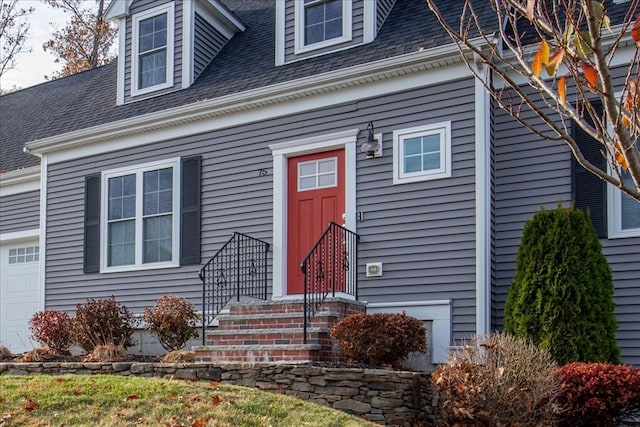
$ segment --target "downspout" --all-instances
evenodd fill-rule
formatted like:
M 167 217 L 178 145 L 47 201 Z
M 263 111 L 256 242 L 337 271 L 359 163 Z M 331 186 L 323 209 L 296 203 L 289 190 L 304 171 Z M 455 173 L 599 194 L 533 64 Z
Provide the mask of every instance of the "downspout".
M 491 132 L 490 97 L 481 81 L 475 78 L 475 136 L 476 142 L 475 151 L 476 237 L 476 334 L 485 334 L 491 332 L 491 199 L 492 195 L 491 184 Z M 475 66 L 479 76 L 487 71 L 484 65 L 476 60 Z

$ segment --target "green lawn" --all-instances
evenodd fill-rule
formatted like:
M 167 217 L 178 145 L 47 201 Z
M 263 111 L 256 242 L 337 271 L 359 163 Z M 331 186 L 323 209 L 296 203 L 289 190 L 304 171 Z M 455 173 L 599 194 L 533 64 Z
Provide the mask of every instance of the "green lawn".
M 43 376 L 0 377 L 0 427 L 19 426 L 66 426 L 165 426 L 169 427 L 240 426 L 375 426 L 365 420 L 295 398 L 248 388 L 208 382 L 188 382 L 177 380 L 101 375 Z

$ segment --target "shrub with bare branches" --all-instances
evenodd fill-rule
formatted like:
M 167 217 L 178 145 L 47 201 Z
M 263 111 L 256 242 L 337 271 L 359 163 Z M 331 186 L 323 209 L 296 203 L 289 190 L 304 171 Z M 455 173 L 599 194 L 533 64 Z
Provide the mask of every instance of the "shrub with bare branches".
M 439 403 L 442 417 L 447 425 L 500 426 L 536 426 L 555 425 L 561 409 L 557 402 L 560 386 L 554 363 L 547 352 L 539 349 L 527 341 L 500 333 L 495 333 L 490 335 L 475 337 L 460 347 L 453 350 L 448 363 L 438 368 L 432 375 L 433 384 L 440 394 Z

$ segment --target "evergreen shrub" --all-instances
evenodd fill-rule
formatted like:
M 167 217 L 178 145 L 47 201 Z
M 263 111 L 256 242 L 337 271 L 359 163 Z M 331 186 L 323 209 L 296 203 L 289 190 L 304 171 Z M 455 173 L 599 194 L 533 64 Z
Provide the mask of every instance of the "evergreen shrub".
M 525 224 L 516 262 L 516 274 L 508 293 L 505 309 L 504 324 L 506 332 L 530 340 L 534 344 L 549 351 L 554 360 L 560 365 L 575 361 L 619 363 L 619 349 L 615 338 L 616 324 L 614 310 L 612 274 L 595 230 L 581 210 L 559 206 L 556 210 L 540 210 Z

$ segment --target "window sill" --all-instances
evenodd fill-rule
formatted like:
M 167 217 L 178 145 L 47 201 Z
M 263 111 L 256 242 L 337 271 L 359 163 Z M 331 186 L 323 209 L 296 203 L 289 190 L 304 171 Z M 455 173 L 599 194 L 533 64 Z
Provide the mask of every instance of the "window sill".
M 113 267 L 109 267 L 101 268 L 100 274 L 104 274 L 126 272 L 163 269 L 175 268 L 180 266 L 178 262 L 165 262 L 161 263 L 154 263 L 139 265 L 133 265 Z

